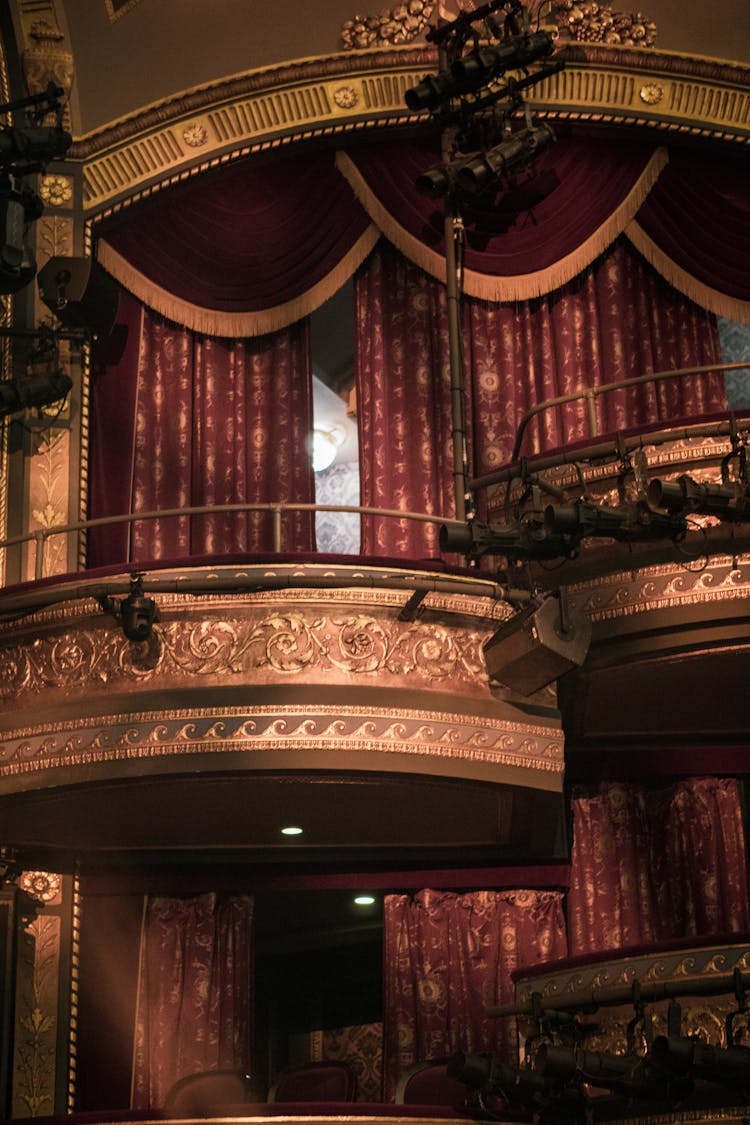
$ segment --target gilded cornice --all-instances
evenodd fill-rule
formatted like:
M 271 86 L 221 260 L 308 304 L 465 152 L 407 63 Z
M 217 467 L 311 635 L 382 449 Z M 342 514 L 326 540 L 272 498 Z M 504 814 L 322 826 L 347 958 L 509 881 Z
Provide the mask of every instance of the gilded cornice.
M 559 790 L 562 782 L 563 737 L 554 711 L 533 717 L 491 692 L 481 647 L 500 619 L 511 613 L 508 603 L 438 591 L 427 593 L 416 620 L 403 619 L 404 591 L 383 589 L 266 590 L 191 594 L 168 589 L 154 592 L 159 614 L 149 641 L 129 643 L 116 621 L 87 596 L 60 602 L 0 626 L 0 779 L 37 777 L 43 786 L 51 768 L 71 771 L 96 764 L 117 777 L 120 763 L 163 761 L 199 754 L 221 769 L 217 756 L 241 752 L 240 768 L 261 768 L 257 753 L 284 752 L 273 768 L 341 768 L 343 753 L 350 769 L 391 769 L 398 754 L 411 770 L 463 775 Z
M 723 556 L 696 560 L 692 565 L 675 563 L 643 568 L 634 572 L 624 572 L 572 587 L 575 604 L 595 623 L 625 619 L 649 612 L 705 606 L 711 603 L 750 603 L 750 555 L 737 557 Z
M 0 776 L 5 794 L 32 785 L 35 774 L 40 785 L 50 784 L 44 777 L 53 769 L 85 773 L 92 765 L 111 764 L 106 776 L 112 778 L 126 772 L 115 764 L 154 760 L 162 773 L 164 758 L 222 755 L 215 768 L 226 768 L 226 755 L 244 755 L 236 765 L 253 769 L 247 755 L 261 756 L 256 769 L 268 764 L 267 752 L 284 752 L 275 762 L 276 768 L 339 768 L 348 760 L 350 769 L 391 770 L 393 755 L 406 756 L 410 770 L 440 774 L 456 772 L 486 780 L 504 780 L 549 789 L 562 788 L 563 740 L 560 730 L 535 724 L 425 709 L 348 706 L 342 698 L 341 704 L 167 709 L 34 724 L 5 732 L 0 740 Z
M 160 619 L 147 642 L 131 644 L 110 617 L 68 618 L 46 628 L 41 620 L 14 640 L 7 636 L 0 646 L 0 714 L 44 700 L 45 705 L 82 698 L 86 700 L 134 690 L 194 690 L 199 686 L 233 686 L 281 683 L 372 684 L 383 689 L 418 687 L 486 698 L 489 694 L 482 648 L 491 631 L 447 626 L 434 621 L 405 622 L 371 607 L 362 611 L 340 607 L 329 612 L 312 604 L 240 605 L 216 599 L 202 599 L 198 607 L 158 605 Z
M 625 957 L 614 954 L 605 961 L 597 959 L 585 964 L 526 977 L 516 976 L 516 1001 L 527 1005 L 535 992 L 554 1007 L 568 1006 L 573 1011 L 585 1008 L 582 997 L 590 999 L 587 1011 L 595 1010 L 596 1015 L 583 1032 L 582 1045 L 585 1050 L 622 1054 L 628 1052 L 634 1014 L 633 1002 L 599 1003 L 598 999 L 612 989 L 630 990 L 636 982 L 645 989 L 651 984 L 667 984 L 678 993 L 680 1009 L 680 1034 L 723 1047 L 728 1046 L 726 1033 L 727 1017 L 737 1011 L 737 999 L 731 982 L 734 971 L 745 973 L 750 966 L 750 950 L 746 943 L 728 941 L 725 945 L 714 945 L 703 948 L 670 950 Z M 653 1036 L 669 1034 L 667 1019 L 668 998 L 660 998 L 646 1004 Z M 705 1121 L 714 1120 L 713 1112 L 726 1113 L 729 1120 L 734 1110 L 698 1111 L 692 1116 L 681 1110 L 673 1115 L 633 1118 L 632 1122 Z M 537 1028 L 528 1018 L 519 1017 L 521 1036 L 529 1042 L 532 1055 Z M 744 1012 L 733 1028 L 742 1035 L 747 1031 L 747 1016 Z M 699 990 L 712 980 L 716 982 L 707 996 Z
M 163 101 L 75 140 L 68 159 L 83 166 L 84 210 L 93 217 L 229 160 L 306 141 L 345 139 L 370 130 L 429 125 L 428 116 L 411 114 L 404 104 L 404 92 L 437 64 L 435 52 L 422 45 L 311 58 L 251 72 L 208 84 Z M 598 124 L 620 124 L 689 136 L 747 143 L 750 138 L 750 67 L 644 49 L 576 43 L 566 48 L 570 60 L 564 70 L 534 87 L 533 107 L 547 119 Z

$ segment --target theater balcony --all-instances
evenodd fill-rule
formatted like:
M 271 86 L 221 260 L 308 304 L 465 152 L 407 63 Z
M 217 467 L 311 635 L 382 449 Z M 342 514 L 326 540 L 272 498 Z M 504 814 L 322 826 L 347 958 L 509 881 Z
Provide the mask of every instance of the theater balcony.
M 750 905 L 746 832 L 750 599 L 750 197 L 750 53 L 742 0 L 629 13 L 600 4 L 407 0 L 381 15 L 355 15 L 343 0 L 187 5 L 181 0 L 12 0 L 0 14 L 0 144 L 0 1118 L 131 1122 L 162 1119 L 308 1122 L 491 1120 L 577 1125 L 606 1120 L 746 1120 Z M 646 1060 L 664 1037 L 679 1066 L 731 1069 L 733 1095 L 681 1107 L 682 1070 L 658 1106 L 647 1097 L 589 1104 L 587 1062 L 624 1089 L 622 1056 Z M 481 1054 L 503 1086 L 494 1110 L 447 1075 L 447 1055 Z M 347 1072 L 346 1097 L 294 1097 L 294 1067 Z M 211 1086 L 219 1074 L 236 1102 L 179 1103 L 192 1074 Z M 532 1076 L 550 1053 L 555 1097 Z

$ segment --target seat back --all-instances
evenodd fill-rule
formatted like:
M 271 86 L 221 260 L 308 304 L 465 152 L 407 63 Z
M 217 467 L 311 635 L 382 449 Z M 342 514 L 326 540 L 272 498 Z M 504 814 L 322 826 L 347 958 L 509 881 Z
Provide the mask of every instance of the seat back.
M 237 1070 L 215 1070 L 190 1074 L 176 1081 L 169 1091 L 165 1099 L 164 1110 L 167 1116 L 174 1117 L 200 1116 L 209 1112 L 215 1107 L 247 1104 L 258 1100 L 257 1093 L 253 1080 L 247 1074 Z
M 356 1079 L 353 1071 L 349 1065 L 342 1061 L 330 1061 L 324 1060 L 295 1067 L 290 1067 L 282 1071 L 268 1095 L 268 1102 L 347 1102 L 354 1101 L 356 1096 Z
M 394 1097 L 395 1104 L 414 1104 L 459 1107 L 464 1104 L 470 1092 L 468 1087 L 448 1073 L 448 1058 L 423 1061 L 417 1064 L 401 1075 L 398 1081 Z

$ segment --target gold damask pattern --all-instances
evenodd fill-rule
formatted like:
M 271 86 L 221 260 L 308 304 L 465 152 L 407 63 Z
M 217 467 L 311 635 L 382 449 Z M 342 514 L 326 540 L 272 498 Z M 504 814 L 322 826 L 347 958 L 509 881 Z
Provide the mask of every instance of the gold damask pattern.
M 486 695 L 486 671 L 482 651 L 487 632 L 378 619 L 368 614 L 304 614 L 297 610 L 279 610 L 262 616 L 203 620 L 166 620 L 154 627 L 150 640 L 132 645 L 115 627 L 80 628 L 36 636 L 0 647 L 0 701 L 14 702 L 59 688 L 67 697 L 94 690 L 111 692 L 118 685 L 154 683 L 159 680 L 235 676 L 241 678 L 329 677 L 332 672 L 342 679 L 376 676 L 381 684 L 385 677 L 432 687 L 452 686 L 463 693 Z

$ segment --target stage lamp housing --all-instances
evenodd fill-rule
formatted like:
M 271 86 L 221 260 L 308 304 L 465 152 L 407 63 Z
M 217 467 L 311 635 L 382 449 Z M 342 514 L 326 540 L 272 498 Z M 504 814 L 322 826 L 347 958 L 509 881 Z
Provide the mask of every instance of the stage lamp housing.
M 47 372 L 35 372 L 22 379 L 13 379 L 0 382 L 0 418 L 28 408 L 39 408 L 50 405 L 65 397 L 72 388 L 72 380 L 63 372 L 59 370 Z
M 726 482 L 720 485 L 696 481 L 688 475 L 682 475 L 674 480 L 651 479 L 647 491 L 648 503 L 657 509 L 661 508 L 675 514 L 690 513 L 711 515 L 724 519 L 738 521 L 750 519 L 750 493 L 746 484 L 737 482 Z
M 456 173 L 456 184 L 467 193 L 477 194 L 489 187 L 498 179 L 509 172 L 531 162 L 549 145 L 555 140 L 555 135 L 550 125 L 545 124 L 523 130 L 511 136 L 496 146 L 463 163 Z
M 123 631 L 127 639 L 133 642 L 145 642 L 150 637 L 157 614 L 156 601 L 144 595 L 141 576 L 136 576 L 131 580 L 130 593 L 120 602 L 119 613 Z
M 532 62 L 549 56 L 554 51 L 554 40 L 548 31 L 539 31 L 526 35 L 514 36 L 495 45 L 475 50 L 455 60 L 450 68 L 455 83 L 464 92 L 474 91 L 486 85 L 494 78 L 512 69 L 522 68 Z

